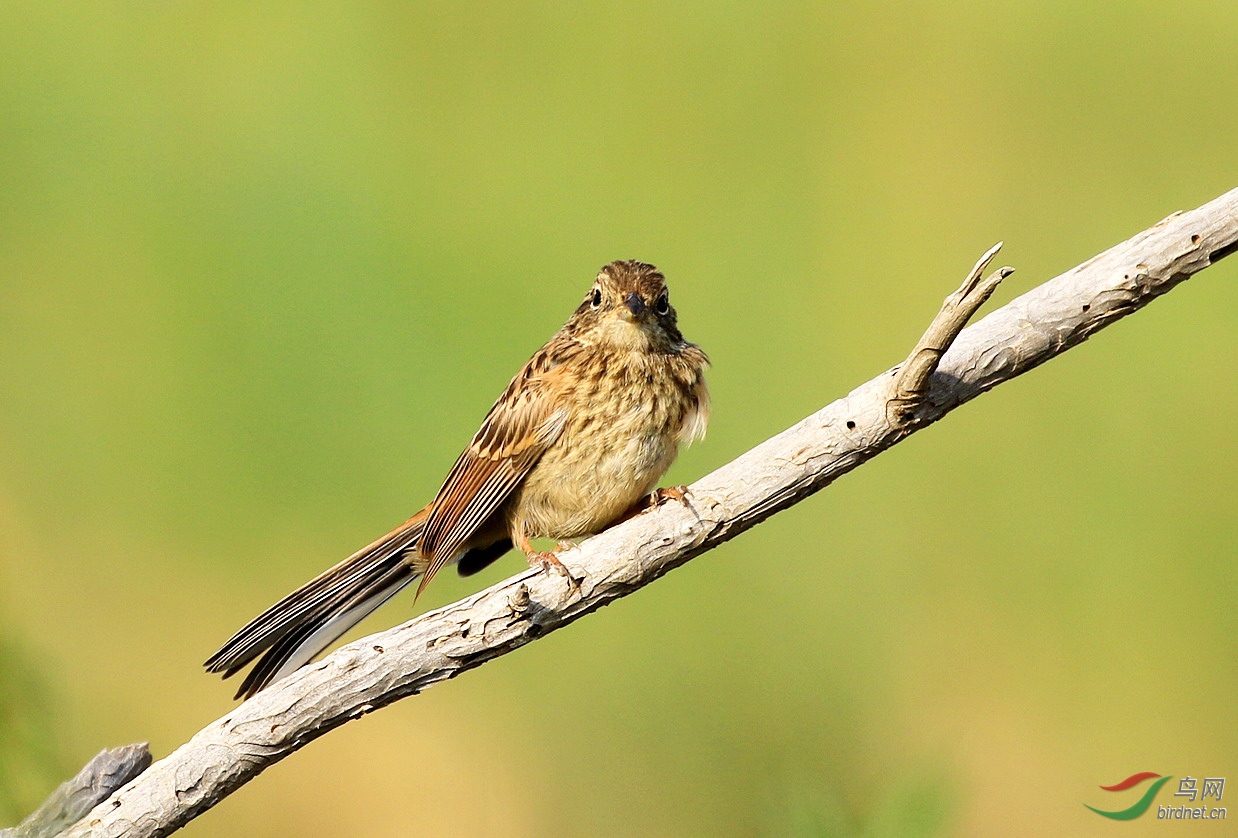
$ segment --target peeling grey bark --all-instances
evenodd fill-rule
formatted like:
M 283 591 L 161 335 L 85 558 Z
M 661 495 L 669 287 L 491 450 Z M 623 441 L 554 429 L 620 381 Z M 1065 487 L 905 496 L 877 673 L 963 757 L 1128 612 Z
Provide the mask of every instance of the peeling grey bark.
M 512 651 L 629 593 L 802 499 L 965 402 L 1076 345 L 1096 331 L 1133 312 L 1238 248 L 1238 189 L 1195 210 L 1177 214 L 1012 301 L 960 333 L 929 378 L 929 389 L 893 421 L 887 416 L 899 370 L 888 371 L 693 484 L 685 503 L 670 500 L 562 554 L 564 563 L 583 582 L 577 594 L 558 576 L 529 570 L 470 597 L 344 647 L 265 690 L 210 725 L 99 806 L 66 834 L 73 836 L 161 836 L 176 830 L 269 766 L 330 729 Z

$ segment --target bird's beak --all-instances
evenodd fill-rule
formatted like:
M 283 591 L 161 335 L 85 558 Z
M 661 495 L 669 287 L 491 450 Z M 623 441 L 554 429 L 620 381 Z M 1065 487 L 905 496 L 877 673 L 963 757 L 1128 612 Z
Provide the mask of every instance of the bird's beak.
M 645 309 L 645 305 L 639 294 L 635 292 L 630 292 L 624 300 L 624 308 L 619 311 L 620 316 L 626 320 L 634 319 L 642 314 Z

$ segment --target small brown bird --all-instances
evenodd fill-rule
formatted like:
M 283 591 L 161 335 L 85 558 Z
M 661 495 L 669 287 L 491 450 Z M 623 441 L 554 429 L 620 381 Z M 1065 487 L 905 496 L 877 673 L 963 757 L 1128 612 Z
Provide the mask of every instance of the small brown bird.
M 587 296 L 560 331 L 521 369 L 488 413 L 476 435 L 450 471 L 434 500 L 409 520 L 282 599 L 245 626 L 205 663 L 207 670 L 229 677 L 261 655 L 236 694 L 247 697 L 312 660 L 334 641 L 419 576 L 418 595 L 444 565 L 455 563 L 461 576 L 480 571 L 516 545 L 534 565 L 568 574 L 554 553 L 535 551 L 530 538 L 556 538 L 562 551 L 569 540 L 598 532 L 636 509 L 676 457 L 680 444 L 704 436 L 710 402 L 703 374 L 709 362 L 705 352 L 682 337 L 663 276 L 653 265 L 623 260 L 603 267 Z

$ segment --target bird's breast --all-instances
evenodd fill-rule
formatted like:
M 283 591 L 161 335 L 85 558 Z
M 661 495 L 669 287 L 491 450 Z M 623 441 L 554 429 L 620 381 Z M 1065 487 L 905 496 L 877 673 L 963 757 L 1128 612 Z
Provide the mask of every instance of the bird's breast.
M 570 380 L 561 397 L 568 413 L 561 436 L 542 456 L 513 498 L 508 514 L 519 517 L 530 535 L 563 539 L 595 533 L 617 519 L 653 487 L 675 459 L 682 430 L 693 406 L 698 375 L 672 357 L 655 356 L 619 363 L 614 358 L 592 359 Z

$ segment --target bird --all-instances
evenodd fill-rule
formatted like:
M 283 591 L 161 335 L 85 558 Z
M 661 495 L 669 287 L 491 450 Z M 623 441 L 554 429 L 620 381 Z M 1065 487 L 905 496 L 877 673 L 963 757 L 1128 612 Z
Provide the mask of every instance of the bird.
M 704 374 L 710 363 L 706 353 L 682 336 L 663 274 L 653 265 L 629 259 L 606 264 L 565 325 L 521 368 L 488 412 L 479 429 L 447 475 L 433 500 L 408 520 L 284 597 L 243 627 L 204 663 L 208 672 L 230 677 L 257 660 L 242 682 L 235 698 L 247 698 L 313 660 L 352 627 L 417 579 L 417 596 L 443 566 L 455 564 L 462 577 L 478 572 L 515 547 L 525 554 L 531 566 L 560 573 L 576 584 L 557 555 L 579 540 L 637 512 L 659 495 L 651 491 L 683 446 L 704 436 L 711 404 Z M 554 539 L 557 552 L 538 551 L 529 542 L 534 538 Z M 658 490 L 683 499 L 683 490 Z

